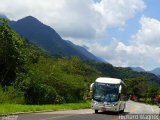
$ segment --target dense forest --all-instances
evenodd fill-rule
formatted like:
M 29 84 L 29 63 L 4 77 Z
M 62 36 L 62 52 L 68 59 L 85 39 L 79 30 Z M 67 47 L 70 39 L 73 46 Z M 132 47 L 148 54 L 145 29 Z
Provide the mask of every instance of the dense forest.
M 130 68 L 125 68 L 113 67 L 111 64 L 92 61 L 81 60 L 80 58 L 75 56 L 67 58 L 67 57 L 56 58 L 50 55 L 44 50 L 34 44 L 31 43 L 11 29 L 8 25 L 8 21 L 0 18 L 0 96 L 0 103 L 8 103 L 31 104 L 54 104 L 84 101 L 90 99 L 89 87 L 91 83 L 95 81 L 96 78 L 101 76 L 119 78 L 125 81 L 127 85 L 128 89 L 128 94 L 135 95 L 140 98 L 144 98 L 146 102 L 153 102 L 153 100 L 160 92 L 160 78 L 153 74 L 149 73 L 132 71 Z

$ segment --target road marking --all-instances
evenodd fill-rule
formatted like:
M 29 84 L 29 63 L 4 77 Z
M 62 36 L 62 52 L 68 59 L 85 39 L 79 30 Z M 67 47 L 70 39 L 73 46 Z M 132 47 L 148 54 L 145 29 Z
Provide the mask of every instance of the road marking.
M 79 113 L 82 114 L 92 114 L 94 112 L 85 112 L 83 113 Z
M 66 117 L 72 116 L 74 115 L 64 115 L 62 116 L 57 116 L 48 118 L 40 119 L 41 120 L 50 120 L 55 119 L 53 120 Z
M 153 113 L 154 113 L 154 111 L 152 107 L 150 107 Z

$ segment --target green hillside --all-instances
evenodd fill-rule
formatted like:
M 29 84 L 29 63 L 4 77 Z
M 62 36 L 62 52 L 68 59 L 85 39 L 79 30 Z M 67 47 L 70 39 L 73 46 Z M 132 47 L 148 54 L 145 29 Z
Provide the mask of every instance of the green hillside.
M 6 20 L 0 19 L 0 96 L 0 103 L 8 103 L 31 104 L 52 104 L 63 103 L 78 102 L 86 100 L 90 98 L 89 91 L 89 85 L 94 82 L 96 78 L 101 76 L 112 77 L 120 78 L 126 81 L 129 90 L 129 94 L 134 94 L 140 97 L 148 98 L 152 97 L 153 98 L 160 92 L 159 88 L 160 78 L 152 74 L 148 73 L 142 73 L 134 72 L 128 68 L 118 68 L 106 63 L 101 63 L 90 61 L 84 61 L 77 57 L 76 56 L 69 59 L 67 58 L 54 58 L 52 57 L 42 49 L 33 44 L 29 43 L 28 41 L 12 30 L 9 27 Z M 139 90 L 140 92 L 135 92 Z M 136 87 L 138 84 L 138 88 Z
M 36 46 L 28 42 L 23 38 L 19 35 L 10 29 L 6 23 L 7 21 L 1 19 L 0 24 L 0 65 L 0 79 L 1 87 L 0 91 L 2 95 L 1 102 L 19 102 L 31 104 L 43 104 L 56 103 L 75 102 L 82 101 L 87 97 L 89 92 L 87 91 L 90 83 L 94 81 L 100 74 L 100 73 L 81 61 L 78 57 L 74 57 L 68 60 L 67 58 L 61 58 L 57 59 L 53 58 L 44 51 Z

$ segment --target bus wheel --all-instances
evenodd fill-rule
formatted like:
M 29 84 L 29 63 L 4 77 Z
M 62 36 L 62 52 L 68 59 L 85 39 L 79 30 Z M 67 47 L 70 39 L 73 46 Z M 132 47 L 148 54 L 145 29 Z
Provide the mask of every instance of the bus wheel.
M 124 113 L 124 109 L 120 111 L 122 112 L 120 113 Z
M 124 113 L 124 110 L 121 110 L 117 113 L 122 114 Z
M 98 113 L 98 110 L 95 110 L 95 113 Z

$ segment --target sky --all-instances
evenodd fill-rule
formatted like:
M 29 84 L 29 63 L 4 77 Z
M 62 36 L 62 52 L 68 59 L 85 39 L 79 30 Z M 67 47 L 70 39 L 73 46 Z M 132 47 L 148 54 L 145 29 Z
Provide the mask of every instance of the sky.
M 160 13 L 159 15 L 160 7 L 160 0 L 0 0 L 0 13 L 6 15 L 9 19 L 13 20 L 17 20 L 30 15 L 36 17 L 45 24 L 49 25 L 59 33 L 64 40 L 69 40 L 78 45 L 87 46 L 88 50 L 95 55 L 116 66 L 123 67 L 141 67 L 147 70 L 151 70 L 157 67 L 160 67 Z

